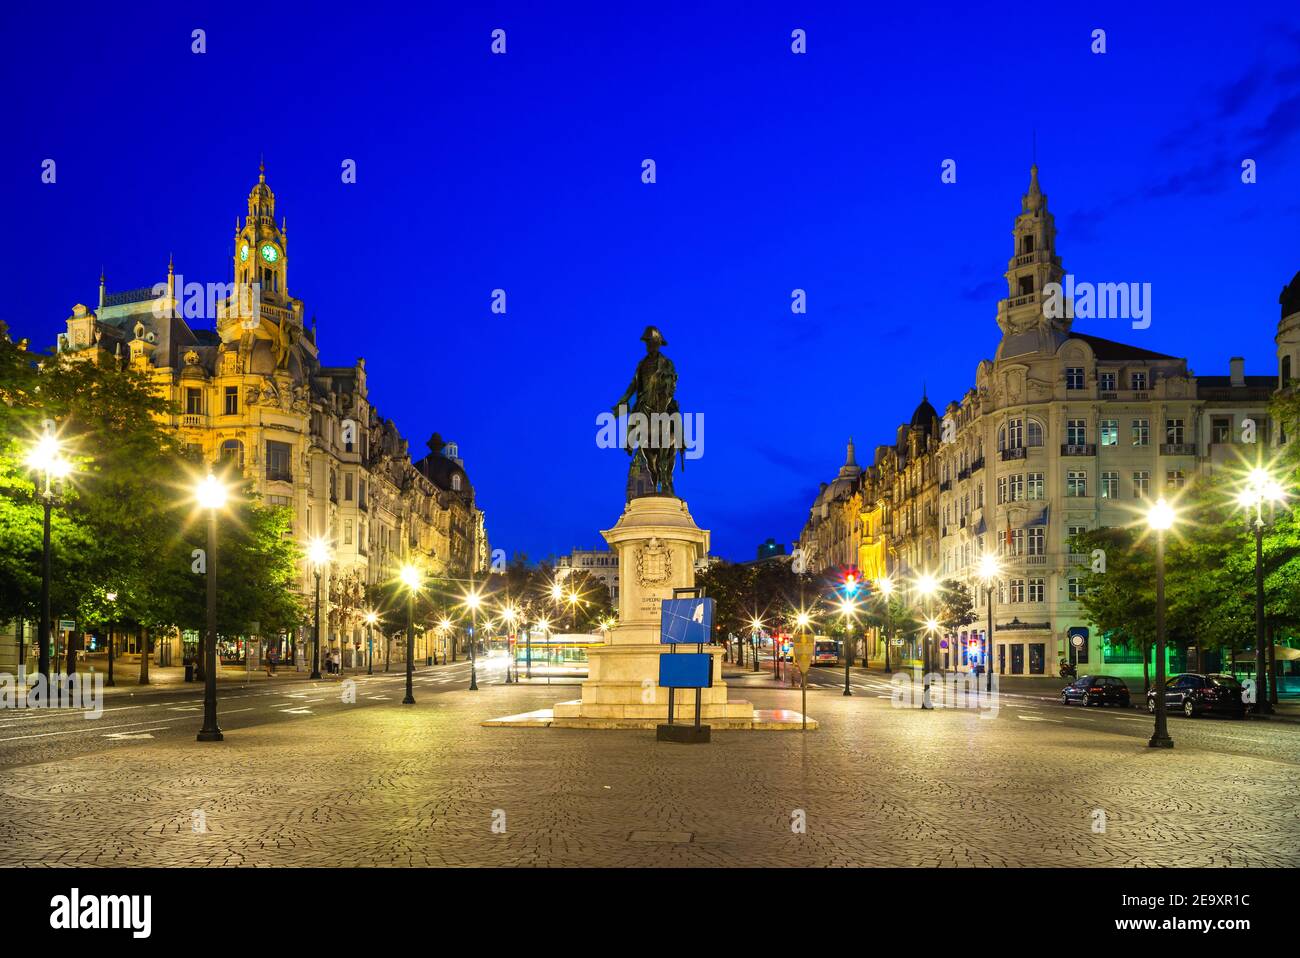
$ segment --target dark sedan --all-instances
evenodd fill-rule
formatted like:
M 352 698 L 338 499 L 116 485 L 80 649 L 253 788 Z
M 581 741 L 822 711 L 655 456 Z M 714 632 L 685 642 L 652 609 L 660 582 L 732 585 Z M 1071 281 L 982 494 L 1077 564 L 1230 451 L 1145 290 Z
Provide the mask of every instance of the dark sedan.
M 1180 711 L 1188 718 L 1203 714 L 1227 714 L 1239 718 L 1244 716 L 1246 707 L 1243 698 L 1243 687 L 1235 677 L 1225 674 L 1207 674 L 1185 673 L 1169 678 L 1164 691 L 1167 711 Z M 1148 712 L 1154 712 L 1156 707 L 1156 689 L 1151 689 L 1147 696 Z
M 1062 704 L 1067 705 L 1077 703 L 1085 707 L 1092 706 L 1116 705 L 1126 708 L 1131 707 L 1129 687 L 1120 678 L 1109 676 L 1081 676 L 1061 691 Z

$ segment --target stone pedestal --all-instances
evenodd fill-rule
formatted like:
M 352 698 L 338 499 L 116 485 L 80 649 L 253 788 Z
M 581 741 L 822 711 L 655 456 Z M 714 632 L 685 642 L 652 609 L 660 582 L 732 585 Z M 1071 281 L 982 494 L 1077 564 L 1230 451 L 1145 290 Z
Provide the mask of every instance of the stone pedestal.
M 589 677 L 582 685 L 582 700 L 557 703 L 554 710 L 555 725 L 623 727 L 651 727 L 667 720 L 668 690 L 657 686 L 659 655 L 671 647 L 659 644 L 661 600 L 673 598 L 673 589 L 695 586 L 695 562 L 707 556 L 710 534 L 696 525 L 683 501 L 671 496 L 647 496 L 630 500 L 615 527 L 601 533 L 619 557 L 619 625 L 608 634 L 606 645 L 589 651 Z M 701 720 L 752 720 L 754 710 L 748 701 L 729 702 L 721 667 L 723 651 L 719 646 L 704 646 L 712 658 L 713 687 L 701 690 Z M 695 717 L 695 690 L 677 690 L 674 721 L 693 722 Z M 680 650 L 694 652 L 694 645 Z

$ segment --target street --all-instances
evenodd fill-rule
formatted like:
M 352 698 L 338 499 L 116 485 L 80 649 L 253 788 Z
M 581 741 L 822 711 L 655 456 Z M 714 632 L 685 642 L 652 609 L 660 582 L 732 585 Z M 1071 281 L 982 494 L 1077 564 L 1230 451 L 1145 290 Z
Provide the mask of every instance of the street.
M 201 701 L 196 687 L 109 696 L 100 720 L 37 711 L 0 713 L 0 798 L 9 811 L 0 827 L 0 865 L 366 866 L 399 865 L 1100 866 L 1300 865 L 1300 815 L 1293 798 L 1300 765 L 1300 727 L 1286 722 L 1171 719 L 1175 750 L 1147 749 L 1151 721 L 1143 713 L 1074 708 L 1007 695 L 991 720 L 973 710 L 893 708 L 884 676 L 853 670 L 853 697 L 842 696 L 843 670 L 815 669 L 807 709 L 822 725 L 816 733 L 720 731 L 703 747 L 655 743 L 653 732 L 483 728 L 479 722 L 577 697 L 577 682 L 504 686 L 503 659 L 480 661 L 480 692 L 468 692 L 468 662 L 419 669 L 413 706 L 401 706 L 403 674 L 356 676 L 356 704 L 344 704 L 340 679 L 223 689 L 219 708 L 224 743 L 197 743 Z M 799 690 L 774 687 L 770 676 L 727 669 L 732 693 L 764 708 L 799 708 Z

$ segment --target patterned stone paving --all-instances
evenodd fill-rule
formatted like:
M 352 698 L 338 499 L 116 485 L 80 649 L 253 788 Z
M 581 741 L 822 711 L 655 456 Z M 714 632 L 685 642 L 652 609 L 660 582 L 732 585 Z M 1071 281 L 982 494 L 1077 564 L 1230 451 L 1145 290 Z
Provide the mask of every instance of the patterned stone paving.
M 1294 866 L 1300 863 L 1300 768 L 1295 730 L 1246 728 L 1242 734 L 1286 735 L 1276 757 L 1187 746 L 1170 751 L 1146 750 L 1143 738 L 1083 726 L 980 719 L 972 712 L 895 710 L 875 697 L 820 694 L 808 702 L 822 729 L 808 734 L 719 731 L 707 747 L 658 744 L 653 732 L 482 728 L 481 719 L 548 706 L 556 694 L 542 687 L 486 687 L 476 695 L 460 691 L 428 697 L 412 709 L 390 704 L 237 730 L 218 746 L 181 739 L 146 742 L 0 771 L 0 865 L 88 866 L 732 866 Z M 759 707 L 790 707 L 792 692 L 745 690 Z M 1097 808 L 1106 814 L 1105 833 L 1092 831 Z M 798 809 L 806 819 L 805 833 L 791 830 Z M 196 811 L 201 812 L 207 831 L 195 832 Z

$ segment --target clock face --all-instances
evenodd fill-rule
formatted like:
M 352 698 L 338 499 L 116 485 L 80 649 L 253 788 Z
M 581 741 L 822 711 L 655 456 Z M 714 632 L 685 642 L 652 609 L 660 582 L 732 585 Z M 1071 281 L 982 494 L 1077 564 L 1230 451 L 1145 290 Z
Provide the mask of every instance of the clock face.
M 259 251 L 263 260 L 269 264 L 275 263 L 279 257 L 279 252 L 275 246 L 268 243 L 262 246 Z
M 249 247 L 247 244 L 243 244 L 240 249 L 239 254 L 240 261 L 247 262 L 249 255 Z

